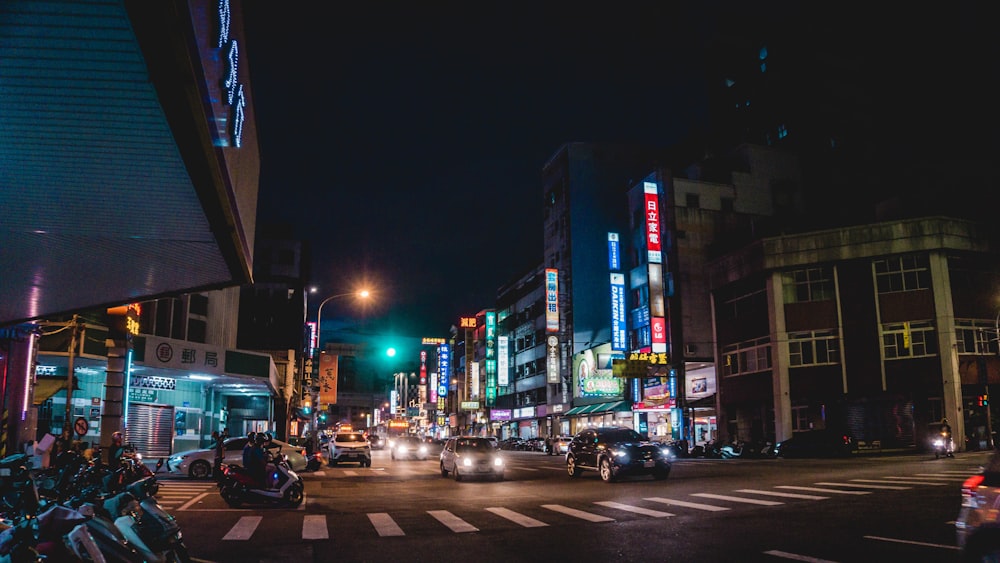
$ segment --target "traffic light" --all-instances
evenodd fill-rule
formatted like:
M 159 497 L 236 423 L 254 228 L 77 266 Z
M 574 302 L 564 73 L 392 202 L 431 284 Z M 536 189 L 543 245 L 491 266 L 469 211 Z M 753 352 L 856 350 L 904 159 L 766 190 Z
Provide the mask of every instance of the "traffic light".
M 978 398 L 978 405 L 981 406 L 988 406 L 989 404 L 989 400 L 988 395 L 983 394 L 985 395 L 979 395 Z
M 304 415 L 308 415 L 312 412 L 312 401 L 311 396 L 307 395 L 303 398 L 302 405 L 301 409 Z
M 327 413 L 325 411 L 319 413 L 318 416 L 320 422 L 326 422 L 327 417 Z

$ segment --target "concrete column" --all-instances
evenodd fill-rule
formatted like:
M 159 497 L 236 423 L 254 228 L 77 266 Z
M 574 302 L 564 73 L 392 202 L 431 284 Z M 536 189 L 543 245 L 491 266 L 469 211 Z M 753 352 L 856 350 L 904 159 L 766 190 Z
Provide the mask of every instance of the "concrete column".
M 962 385 L 959 367 L 953 303 L 947 257 L 943 252 L 935 251 L 930 253 L 929 260 L 935 315 L 935 323 L 942 377 L 942 399 L 944 411 L 952 429 L 956 451 L 965 450 L 965 436 Z
M 773 407 L 775 418 L 775 436 L 776 442 L 781 442 L 791 437 L 793 433 L 789 373 L 789 352 L 786 343 L 788 339 L 784 313 L 782 273 L 778 272 L 772 272 L 766 283 L 767 296 L 770 313 L 769 330 L 771 342 Z

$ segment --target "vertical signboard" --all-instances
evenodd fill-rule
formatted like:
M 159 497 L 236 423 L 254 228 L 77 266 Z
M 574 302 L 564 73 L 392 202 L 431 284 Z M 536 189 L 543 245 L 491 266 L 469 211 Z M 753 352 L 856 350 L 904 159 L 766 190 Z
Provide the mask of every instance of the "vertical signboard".
M 427 374 L 426 361 L 427 355 L 426 351 L 422 350 L 420 352 L 420 370 L 419 383 L 422 387 L 427 384 Z
M 658 187 L 655 182 L 643 182 L 644 200 L 644 205 L 646 233 L 647 253 L 649 263 L 662 263 L 661 226 Z
M 547 383 L 560 383 L 560 373 L 561 367 L 559 349 L 559 340 L 557 336 L 553 335 L 548 335 L 546 343 L 546 377 Z
M 488 311 L 485 315 L 485 372 L 486 394 L 485 398 L 487 407 L 494 406 L 497 393 L 497 336 L 496 311 Z
M 611 297 L 611 312 L 612 316 L 611 323 L 612 349 L 616 351 L 624 351 L 627 347 L 626 343 L 625 304 L 625 287 L 624 274 L 618 273 L 610 273 Z
M 480 366 L 478 362 L 472 361 L 470 369 L 470 398 L 477 401 L 480 397 Z
M 545 270 L 545 304 L 546 332 L 558 332 L 559 328 L 558 293 L 558 270 L 550 268 Z
M 497 341 L 497 385 L 503 387 L 509 385 L 509 348 L 507 336 L 498 336 Z
M 621 268 L 620 261 L 620 242 L 618 233 L 608 232 L 608 239 L 609 270 L 618 272 Z
M 440 374 L 437 393 L 438 397 L 438 411 L 446 411 L 446 406 L 445 402 L 449 393 L 450 379 L 450 361 L 451 353 L 450 345 L 446 344 L 441 344 L 437 346 L 438 373 Z
M 319 400 L 320 405 L 329 405 L 337 403 L 337 384 L 339 364 L 339 356 L 333 354 L 321 353 L 319 365 L 319 385 L 320 387 Z
M 666 322 L 664 317 L 653 317 L 650 324 L 651 332 L 651 337 L 652 351 L 655 353 L 661 353 L 666 352 Z
M 465 365 L 465 375 L 466 381 L 464 395 L 466 400 L 473 396 L 473 372 L 475 345 L 473 341 L 473 336 L 477 323 L 476 317 L 462 317 L 460 320 L 460 327 L 464 329 Z M 476 375 L 475 395 L 478 395 L 478 369 L 477 368 Z

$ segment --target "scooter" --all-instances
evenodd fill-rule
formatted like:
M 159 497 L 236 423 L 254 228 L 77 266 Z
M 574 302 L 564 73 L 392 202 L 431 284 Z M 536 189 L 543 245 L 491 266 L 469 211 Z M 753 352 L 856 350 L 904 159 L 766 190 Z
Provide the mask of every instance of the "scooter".
M 291 470 L 285 454 L 279 453 L 273 456 L 273 462 L 268 465 L 270 486 L 259 483 L 243 466 L 222 464 L 223 475 L 218 484 L 220 494 L 229 506 L 236 508 L 245 503 L 262 502 L 272 504 L 282 504 L 293 507 L 299 506 L 304 501 L 304 485 L 301 477 Z
M 324 460 L 323 455 L 321 451 L 317 451 L 310 455 L 307 460 L 306 471 L 315 471 L 319 470 L 322 466 Z
M 945 432 L 932 436 L 931 441 L 932 448 L 936 459 L 938 459 L 943 456 L 946 457 L 954 457 L 953 452 L 953 440 Z
M 103 508 L 114 522 L 115 526 L 135 549 L 140 553 L 145 563 L 167 563 L 174 562 L 187 563 L 191 561 L 187 548 L 183 543 L 179 525 L 148 493 L 148 483 L 136 482 L 129 486 L 129 490 L 114 496 L 103 503 Z

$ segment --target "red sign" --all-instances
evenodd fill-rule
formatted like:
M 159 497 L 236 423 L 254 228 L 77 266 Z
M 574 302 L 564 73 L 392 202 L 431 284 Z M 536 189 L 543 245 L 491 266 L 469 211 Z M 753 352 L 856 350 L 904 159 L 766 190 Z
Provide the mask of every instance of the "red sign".
M 659 197 L 656 183 L 646 182 L 644 185 L 644 196 L 647 252 L 648 251 L 649 263 L 661 263 L 662 250 L 660 213 L 659 212 Z
M 662 317 L 653 317 L 651 320 L 651 340 L 654 345 L 654 350 L 656 349 L 655 344 L 666 344 L 666 336 L 665 319 Z
M 319 369 L 319 385 L 320 389 L 319 402 L 322 405 L 329 405 L 337 403 L 337 387 L 339 367 L 339 356 L 331 354 L 322 353 L 320 356 Z

